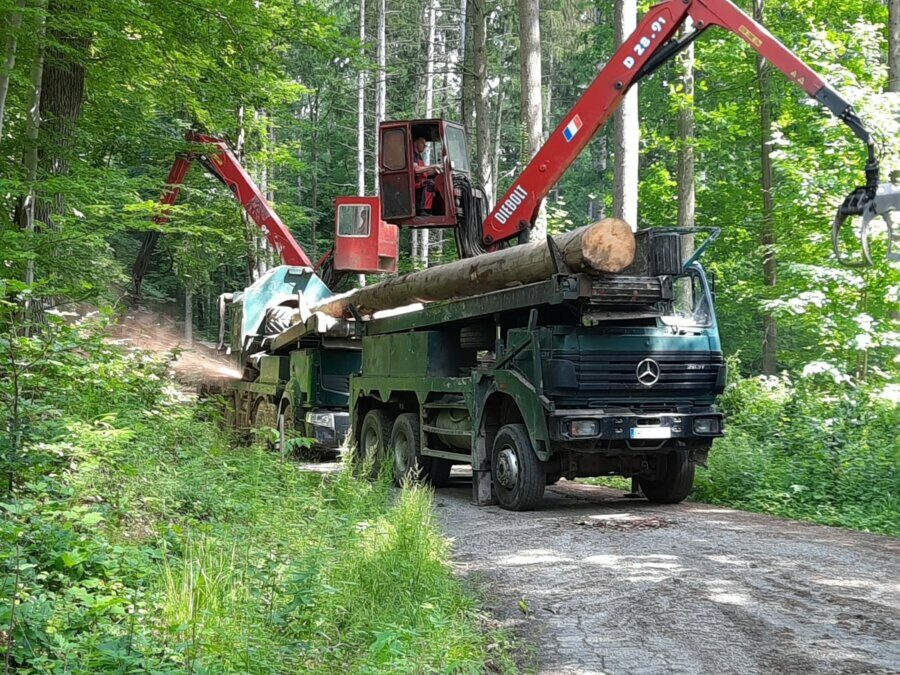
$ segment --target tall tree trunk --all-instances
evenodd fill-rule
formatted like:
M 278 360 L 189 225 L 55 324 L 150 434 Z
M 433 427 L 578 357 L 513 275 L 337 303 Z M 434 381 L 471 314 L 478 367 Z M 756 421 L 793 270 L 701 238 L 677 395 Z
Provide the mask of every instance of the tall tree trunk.
M 494 205 L 493 150 L 490 138 L 490 93 L 487 74 L 487 53 L 485 0 L 472 0 L 473 44 L 473 85 L 475 96 L 475 115 L 476 161 L 478 179 L 486 192 L 489 210 Z
M 692 42 L 682 53 L 679 62 L 683 89 L 679 107 L 678 122 L 678 144 L 676 177 L 677 181 L 678 212 L 677 225 L 681 228 L 693 228 L 695 224 L 695 186 L 694 163 L 695 124 L 694 115 L 694 46 Z M 691 234 L 682 236 L 682 256 L 691 256 L 694 250 L 694 236 Z M 691 19 L 687 19 L 684 29 L 690 30 Z
M 357 79 L 358 86 L 357 99 L 357 196 L 365 196 L 365 94 L 365 71 L 361 64 Z M 360 56 L 361 62 L 365 57 L 365 42 L 366 38 L 365 21 L 365 0 L 359 0 L 359 28 Z
M 314 261 L 317 255 L 317 226 L 319 217 L 318 208 L 318 193 L 319 189 L 318 176 L 319 153 L 318 142 L 319 116 L 319 108 L 320 94 L 318 89 L 316 89 L 310 108 L 313 126 L 312 139 L 312 167 L 310 203 L 313 214 L 311 225 L 311 241 L 310 250 Z
M 900 92 L 900 0 L 887 0 L 889 15 L 888 50 L 889 81 L 887 91 L 892 92 Z
M 772 136 L 770 78 L 770 65 L 763 57 L 757 56 L 757 80 L 759 95 L 761 183 L 762 201 L 762 225 L 760 238 L 763 260 L 763 282 L 766 287 L 771 288 L 776 286 L 775 228 L 774 218 L 775 212 L 772 192 L 773 182 L 773 170 L 769 144 Z M 762 369 L 764 374 L 771 375 L 777 373 L 777 322 L 774 315 L 766 309 L 763 314 Z M 764 21 L 764 0 L 753 0 L 754 19 L 762 25 Z
M 637 229 L 638 223 L 639 139 L 638 89 L 635 84 L 631 89 L 616 112 L 614 118 L 614 175 L 613 216 L 625 220 L 633 229 Z M 619 45 L 634 31 L 636 24 L 636 0 L 616 0 L 615 9 L 615 43 Z
M 21 26 L 26 0 L 17 0 L 7 28 L 7 37 L 2 68 L 0 72 L 0 143 L 2 143 L 3 126 L 5 113 L 5 107 L 11 74 L 15 66 L 18 33 Z
M 467 0 L 460 0 L 460 31 L 459 54 L 460 80 L 460 120 L 466 130 L 467 134 L 471 133 L 472 127 L 471 120 L 474 109 L 473 96 L 472 75 L 470 66 L 471 56 L 471 50 L 467 45 L 471 35 L 470 25 L 472 21 L 472 15 Z
M 257 272 L 255 227 L 246 211 L 242 209 L 240 215 L 245 241 L 245 249 L 247 257 L 246 265 L 247 285 L 256 280 Z M 238 106 L 237 113 L 237 133 L 235 145 L 235 155 L 241 164 L 245 166 L 245 147 L 246 143 L 245 108 L 242 104 Z
M 262 157 L 256 165 L 257 180 L 261 194 L 266 195 L 269 191 L 268 168 L 268 151 L 267 135 L 264 131 L 261 142 Z M 262 276 L 268 269 L 268 241 L 258 226 L 255 230 L 257 269 L 258 276 Z M 261 117 L 263 121 L 263 129 L 267 127 L 265 111 L 254 110 L 255 127 L 259 127 Z
M 499 90 L 497 96 L 494 131 L 493 136 L 493 146 L 491 174 L 491 195 L 497 195 L 499 174 L 499 164 L 501 152 L 503 113 L 504 97 L 502 79 L 498 86 Z M 494 206 L 492 201 L 491 206 Z
M 44 135 L 47 139 L 42 148 L 41 165 L 45 173 L 50 176 L 64 176 L 68 173 L 69 157 L 74 147 L 76 127 L 84 98 L 85 76 L 84 64 L 91 41 L 90 34 L 63 29 L 53 28 L 51 32 L 54 45 L 47 49 L 43 74 L 42 91 L 40 111 L 44 124 Z M 52 203 L 41 200 L 36 203 L 36 218 L 50 228 L 54 227 L 53 218 L 64 213 L 64 194 L 55 193 Z M 83 10 L 80 0 L 51 0 L 48 7 L 48 15 L 51 21 L 57 17 L 69 18 L 79 15 Z
M 36 47 L 30 70 L 30 92 L 26 117 L 26 149 L 24 158 L 25 176 L 28 190 L 22 201 L 21 214 L 23 228 L 32 236 L 35 231 L 35 182 L 37 178 L 38 162 L 38 140 L 41 124 L 41 117 L 40 113 L 45 52 L 46 0 L 38 0 L 35 4 L 36 14 Z M 26 324 L 25 333 L 29 334 L 29 326 L 35 319 L 35 312 L 30 299 L 26 298 L 24 306 Z M 25 284 L 31 286 L 35 280 L 34 260 L 30 258 L 26 263 Z
M 520 32 L 520 43 L 519 47 L 522 125 L 525 136 L 526 153 L 529 160 L 533 157 L 543 144 L 543 123 L 541 77 L 541 42 L 539 8 L 539 0 L 518 0 L 518 12 Z M 545 210 L 542 204 L 532 232 L 532 239 L 544 240 L 547 232 Z
M 184 340 L 187 347 L 193 347 L 193 292 L 189 281 L 185 288 L 184 303 Z
M 426 0 L 426 52 L 425 97 L 425 118 L 432 118 L 434 114 L 434 76 L 435 54 L 436 24 L 436 6 L 437 0 Z M 429 264 L 429 250 L 430 232 L 426 227 L 420 231 L 419 242 L 420 247 L 419 254 L 419 260 L 422 266 L 427 268 Z M 438 158 L 433 158 L 433 161 L 438 161 Z
M 366 191 L 365 182 L 365 75 L 365 69 L 361 66 L 357 76 L 358 91 L 357 96 L 357 196 L 365 196 Z M 359 0 L 359 28 L 360 56 L 361 62 L 365 57 L 365 41 L 366 37 L 365 22 L 365 0 Z M 364 274 L 358 274 L 357 281 L 361 287 L 367 282 Z
M 375 129 L 375 147 L 374 166 L 375 194 L 378 195 L 380 190 L 379 181 L 379 170 L 380 126 L 385 117 L 386 105 L 386 29 L 385 0 L 377 0 L 377 12 L 376 59 L 377 67 L 376 74 L 375 107 L 374 121 Z

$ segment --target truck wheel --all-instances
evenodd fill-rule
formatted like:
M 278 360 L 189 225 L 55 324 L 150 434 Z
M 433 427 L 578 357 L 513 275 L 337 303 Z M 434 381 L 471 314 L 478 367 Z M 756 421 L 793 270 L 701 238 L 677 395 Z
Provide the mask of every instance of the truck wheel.
M 418 414 L 412 413 L 405 413 L 398 416 L 393 425 L 390 444 L 393 459 L 394 481 L 396 485 L 400 486 L 406 477 L 417 479 L 430 484 L 435 487 L 443 487 L 448 481 L 452 463 L 448 460 L 420 455 L 420 426 Z
M 423 477 L 434 487 L 445 487 L 449 482 L 450 473 L 452 468 L 452 461 L 447 459 L 434 457 L 421 457 Z
M 661 479 L 655 480 L 639 478 L 640 488 L 650 502 L 667 504 L 682 502 L 692 490 L 695 470 L 695 466 L 689 459 L 689 454 L 687 450 L 673 450 L 668 455 L 665 475 Z
M 421 470 L 421 457 L 419 450 L 420 429 L 418 415 L 413 413 L 405 413 L 398 416 L 394 422 L 390 440 L 390 449 L 393 459 L 393 477 L 395 485 L 400 486 L 406 478 L 417 479 Z
M 371 476 L 376 477 L 381 467 L 381 463 L 387 456 L 387 450 L 390 439 L 393 419 L 387 411 L 375 409 L 368 412 L 364 419 L 360 430 L 359 447 L 359 460 L 370 465 Z
M 495 333 L 496 331 L 494 325 L 476 324 L 461 327 L 459 340 L 461 349 L 491 350 L 494 348 Z
M 494 491 L 498 502 L 502 508 L 514 511 L 530 510 L 542 499 L 546 483 L 545 469 L 536 455 L 524 424 L 510 424 L 502 427 L 497 434 L 493 446 L 491 460 L 491 472 Z

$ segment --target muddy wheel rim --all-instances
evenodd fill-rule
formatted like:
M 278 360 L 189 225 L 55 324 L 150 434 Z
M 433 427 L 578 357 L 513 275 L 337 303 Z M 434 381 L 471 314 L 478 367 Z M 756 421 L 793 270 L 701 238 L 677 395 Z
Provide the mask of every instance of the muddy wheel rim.
M 518 482 L 519 476 L 519 461 L 515 449 L 510 446 L 504 446 L 498 454 L 497 467 L 497 481 L 505 488 L 510 489 L 514 489 Z
M 410 467 L 410 459 L 409 454 L 410 446 L 409 439 L 405 436 L 401 434 L 396 440 L 394 444 L 394 466 L 398 479 L 406 475 Z
M 376 431 L 371 427 L 365 430 L 363 437 L 363 456 L 367 459 L 376 459 L 378 454 L 378 439 Z

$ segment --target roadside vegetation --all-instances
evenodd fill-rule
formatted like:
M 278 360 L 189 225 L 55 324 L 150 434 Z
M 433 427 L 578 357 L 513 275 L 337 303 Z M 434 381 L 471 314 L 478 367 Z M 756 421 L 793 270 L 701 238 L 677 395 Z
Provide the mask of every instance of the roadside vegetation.
M 3 483 L 0 494 L 0 673 L 426 672 L 508 670 L 502 637 L 486 628 L 472 601 L 463 593 L 448 567 L 446 542 L 434 526 L 429 490 L 410 486 L 396 496 L 385 479 L 375 483 L 356 480 L 347 468 L 332 477 L 299 472 L 292 463 L 256 445 L 241 447 L 219 430 L 216 406 L 185 401 L 168 376 L 165 362 L 142 352 L 126 352 L 105 343 L 98 329 L 51 322 L 40 338 L 4 336 L 0 342 L 3 427 L 14 433 L 2 435 Z
M 898 490 L 900 459 L 900 410 L 896 403 L 897 390 L 882 383 L 872 385 L 846 380 L 835 383 L 832 372 L 808 369 L 806 375 L 744 378 L 731 383 L 719 400 L 726 417 L 727 436 L 717 440 L 710 454 L 708 470 L 698 470 L 692 499 L 804 520 L 900 536 L 900 496 Z
M 708 468 L 697 468 L 692 500 L 825 524 L 900 536 L 900 473 L 900 411 L 896 399 L 900 392 L 884 382 L 868 385 L 837 376 L 832 370 L 812 368 L 795 378 L 789 376 L 736 378 L 717 402 L 725 414 L 726 436 L 716 440 L 709 455 Z M 630 491 L 630 481 L 619 477 L 578 479 L 586 483 Z M 738 372 L 738 364 L 732 359 L 731 372 Z

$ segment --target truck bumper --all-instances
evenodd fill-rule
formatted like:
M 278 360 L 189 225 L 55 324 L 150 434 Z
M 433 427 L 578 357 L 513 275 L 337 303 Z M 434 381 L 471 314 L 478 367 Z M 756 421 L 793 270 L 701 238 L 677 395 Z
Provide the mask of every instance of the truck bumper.
M 622 441 L 642 446 L 662 444 L 671 439 L 686 441 L 711 443 L 712 439 L 723 436 L 723 415 L 713 410 L 684 413 L 649 413 L 630 411 L 609 412 L 595 409 L 561 409 L 551 414 L 548 421 L 551 440 L 562 442 L 597 441 Z
M 350 426 L 350 416 L 348 412 L 314 409 L 307 412 L 305 418 L 307 432 L 314 441 L 316 446 L 327 448 L 338 448 L 342 446 L 349 432 Z

